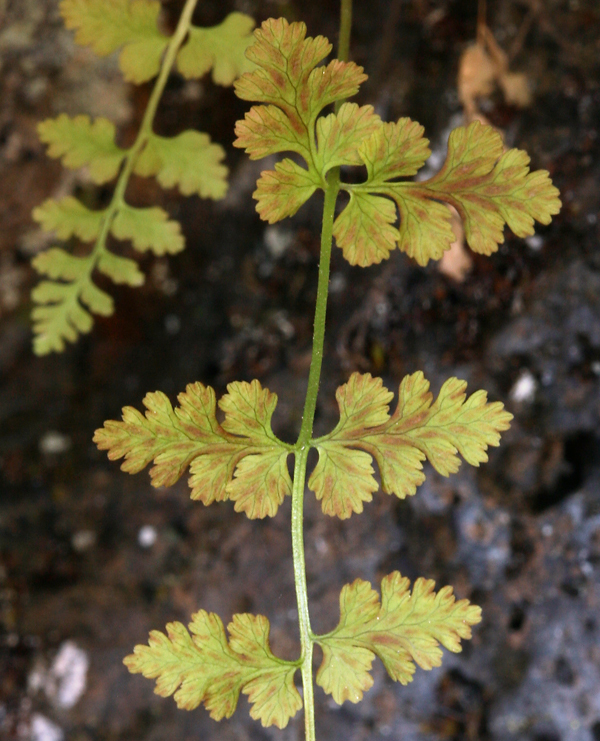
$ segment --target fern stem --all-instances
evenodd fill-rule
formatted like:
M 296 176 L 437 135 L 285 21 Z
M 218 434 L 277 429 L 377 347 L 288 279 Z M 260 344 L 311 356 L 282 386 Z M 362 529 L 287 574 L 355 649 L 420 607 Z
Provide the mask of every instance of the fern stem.
M 304 499 L 307 460 L 310 449 L 323 357 L 331 255 L 333 240 L 333 227 L 336 201 L 340 188 L 340 168 L 334 168 L 327 177 L 323 210 L 319 272 L 314 324 L 312 354 L 301 428 L 295 449 L 295 462 L 292 495 L 291 529 L 294 573 L 301 643 L 301 669 L 304 698 L 305 741 L 316 741 L 312 661 L 315 636 L 311 628 L 308 601 L 303 529 Z M 341 0 L 339 51 L 338 58 L 344 61 L 348 60 L 352 17 L 352 0 Z
M 303 507 L 307 459 L 310 448 L 307 444 L 295 453 L 295 462 L 292 495 L 292 505 L 291 528 L 295 585 L 296 591 L 301 644 L 301 669 L 302 677 L 305 731 L 305 741 L 315 741 L 314 692 L 312 673 L 312 665 L 313 643 L 308 603 L 303 533 Z
M 339 168 L 329 172 L 325 193 L 322 226 L 320 258 L 317 294 L 315 313 L 312 355 L 305 403 L 301 428 L 297 448 L 307 445 L 311 439 L 322 364 L 329 282 L 330 263 L 333 235 L 333 225 L 335 205 L 340 186 L 339 177 Z
M 314 704 L 314 692 L 312 672 L 313 634 L 310 626 L 303 532 L 303 509 L 307 462 L 319 388 L 323 354 L 333 230 L 334 211 L 339 188 L 339 169 L 329 174 L 325 194 L 322 225 L 320 261 L 311 363 L 301 429 L 295 448 L 295 463 L 292 496 L 292 506 L 291 523 L 294 572 L 301 642 L 301 666 L 304 695 L 305 730 L 305 741 L 315 741 Z
M 101 230 L 90 256 L 90 264 L 87 277 L 93 272 L 100 257 L 106 248 L 106 243 L 112 223 L 124 203 L 125 194 L 129 181 L 137 160 L 152 133 L 154 119 L 164 90 L 180 49 L 190 29 L 193 13 L 199 0 L 187 0 L 174 33 L 170 40 L 163 58 L 159 73 L 146 107 L 135 142 L 126 154 L 124 165 L 119 175 L 112 198 L 102 222 Z
M 338 44 L 338 49 L 337 58 L 342 61 L 348 61 L 350 50 L 350 44 L 352 21 L 352 0 L 341 0 L 340 21 L 340 30 Z

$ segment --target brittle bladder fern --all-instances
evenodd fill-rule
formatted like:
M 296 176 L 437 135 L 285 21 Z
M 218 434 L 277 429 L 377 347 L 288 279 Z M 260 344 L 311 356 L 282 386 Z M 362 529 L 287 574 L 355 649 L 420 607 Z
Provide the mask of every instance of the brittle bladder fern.
M 317 449 L 319 459 L 307 482 L 327 515 L 345 518 L 360 512 L 379 487 L 373 465 L 378 464 L 382 491 L 402 499 L 413 495 L 424 479 L 423 462 L 427 460 L 444 477 L 457 471 L 462 459 L 475 467 L 486 461 L 488 446 L 497 446 L 512 417 L 499 402 L 488 403 L 485 390 L 466 395 L 466 382 L 450 377 L 435 399 L 421 371 L 405 377 L 400 384 L 395 409 L 389 414 L 394 394 L 369 374 L 354 373 L 336 392 L 341 420 L 330 434 L 313 439 L 313 423 L 321 370 L 331 247 L 334 236 L 349 263 L 367 266 L 382 261 L 396 246 L 422 265 L 441 256 L 454 240 L 447 202 L 463 217 L 467 241 L 476 252 L 491 255 L 502 241 L 505 223 L 520 237 L 533 233 L 534 220 L 547 224 L 560 207 L 558 194 L 545 171 L 530 172 L 528 155 L 515 149 L 504 152 L 498 133 L 477 123 L 451 133 L 446 164 L 432 179 L 415 183 L 398 179 L 415 174 L 429 156 L 428 144 L 420 125 L 406 118 L 384 124 L 371 107 L 341 102 L 358 91 L 366 76 L 358 65 L 340 59 L 321 65 L 332 49 L 325 37 L 307 38 L 304 24 L 270 19 L 258 30 L 246 56 L 256 67 L 234 83 L 239 97 L 258 102 L 237 125 L 237 145 L 255 159 L 285 151 L 304 159 L 304 167 L 288 157 L 261 175 L 255 194 L 259 216 L 272 223 L 294 214 L 318 188 L 325 192 L 313 353 L 301 429 L 296 445 L 288 445 L 274 436 L 270 421 L 278 399 L 257 381 L 232 383 L 218 404 L 225 418 L 218 422 L 215 392 L 199 383 L 189 384 L 175 408 L 161 391 L 145 397 L 146 415 L 128 406 L 121 421 L 107 421 L 94 440 L 113 459 L 125 458 L 121 468 L 133 474 L 153 462 L 152 484 L 171 485 L 189 469 L 191 496 L 207 504 L 228 499 L 251 519 L 274 515 L 286 495 L 292 495 L 292 543 L 302 651 L 297 662 L 275 658 L 269 646 L 269 624 L 266 616 L 235 615 L 226 633 L 219 617 L 200 610 L 187 628 L 178 623 L 168 624 L 166 634 L 153 630 L 147 646 L 137 646 L 125 660 L 129 670 L 157 680 L 156 693 L 173 695 L 178 705 L 189 710 L 203 703 L 216 720 L 233 714 L 241 691 L 249 696 L 252 717 L 282 729 L 304 704 L 306 739 L 315 739 L 312 658 L 314 644 L 320 645 L 324 655 L 315 682 L 338 703 L 359 701 L 374 682 L 369 672 L 376 655 L 394 681 L 410 683 L 416 666 L 429 670 L 441 664 L 441 646 L 457 653 L 481 617 L 480 608 L 455 598 L 449 586 L 435 593 L 433 581 L 418 578 L 412 587 L 398 571 L 382 579 L 381 596 L 366 582 L 359 579 L 341 589 L 339 626 L 326 635 L 315 635 L 310 626 L 303 545 L 303 506 L 309 449 Z M 340 166 L 367 166 L 367 181 L 356 185 L 340 182 Z M 341 189 L 349 192 L 349 202 L 335 219 L 336 199 Z M 303 700 L 294 686 L 294 673 L 302 672 Z M 320 115 L 324 108 L 336 102 L 336 112 Z M 286 463 L 294 455 L 293 479 Z M 348 33 L 348 0 L 344 0 L 346 29 Z
M 33 217 L 45 229 L 63 240 L 76 239 L 94 246 L 82 254 L 75 254 L 62 247 L 53 247 L 33 258 L 34 269 L 47 278 L 33 290 L 34 351 L 40 355 L 63 350 L 66 342 L 72 342 L 93 327 L 93 314 L 105 316 L 114 313 L 114 299 L 93 282 L 95 270 L 117 283 L 140 287 L 145 281 L 136 261 L 108 250 L 108 237 L 131 242 L 134 250 L 162 255 L 178 253 L 186 245 L 179 225 L 160 207 L 134 208 L 124 200 L 130 175 L 155 176 L 163 188 L 177 187 L 184 196 L 196 194 L 203 198 L 221 199 L 227 191 L 227 169 L 223 163 L 226 152 L 205 133 L 189 130 L 169 139 L 153 132 L 155 114 L 171 71 L 175 68 L 186 78 L 201 77 L 212 69 L 213 81 L 226 86 L 251 66 L 244 55 L 254 23 L 250 16 L 235 12 L 214 28 L 196 28 L 191 19 L 198 0 L 187 0 L 174 33 L 170 38 L 159 29 L 160 3 L 155 0 L 61 0 L 60 9 L 67 28 L 76 30 L 75 41 L 90 46 L 98 55 L 108 55 L 120 49 L 119 64 L 125 79 L 138 85 L 157 77 L 135 141 L 128 150 L 117 145 L 115 124 L 102 117 L 93 121 L 84 114 L 72 118 L 64 114 L 39 124 L 39 137 L 48 147 L 48 155 L 60 159 L 65 167 L 73 169 L 87 167 L 90 179 L 99 185 L 117 179 L 111 201 L 103 210 L 92 210 L 72 196 L 46 201 L 34 210 Z

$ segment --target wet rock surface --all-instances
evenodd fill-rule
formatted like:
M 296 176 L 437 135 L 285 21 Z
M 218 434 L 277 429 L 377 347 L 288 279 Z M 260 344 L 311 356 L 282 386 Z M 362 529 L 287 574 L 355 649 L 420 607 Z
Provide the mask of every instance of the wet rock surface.
M 51 195 L 83 192 L 100 201 L 103 194 L 46 158 L 34 132 L 37 120 L 62 111 L 110 116 L 130 137 L 145 103 L 145 91 L 123 85 L 113 59 L 99 61 L 75 46 L 60 24 L 55 1 L 7 3 L 0 32 L 2 104 L 0 116 L 0 374 L 0 737 L 48 740 L 302 739 L 300 716 L 284 731 L 262 728 L 249 719 L 245 698 L 233 718 L 216 725 L 202 708 L 188 714 L 152 693 L 152 682 L 127 674 L 121 659 L 152 630 L 201 608 L 218 612 L 226 622 L 234 612 L 257 611 L 271 620 L 274 652 L 292 659 L 299 649 L 287 502 L 272 520 L 251 523 L 225 503 L 207 508 L 189 500 L 185 481 L 168 490 L 153 490 L 146 474 L 128 477 L 93 447 L 92 431 L 127 404 L 139 406 L 146 391 L 160 389 L 173 398 L 189 381 L 202 380 L 222 393 L 228 381 L 257 378 L 280 396 L 275 431 L 290 442 L 297 435 L 307 378 L 318 260 L 320 205 L 317 198 L 292 220 L 267 228 L 255 214 L 250 192 L 264 163 L 251 163 L 230 147 L 234 122 L 246 109 L 231 93 L 204 81 L 192 91 L 179 79 L 170 84 L 156 127 L 167 136 L 189 126 L 205 130 L 226 147 L 232 174 L 230 193 L 221 204 L 180 198 L 136 180 L 131 185 L 136 198 L 163 205 L 181 220 L 189 248 L 171 260 L 143 259 L 148 285 L 136 291 L 114 288 L 117 312 L 61 357 L 34 358 L 30 352 L 28 289 L 36 280 L 27 264 L 31 254 L 49 243 L 30 221 L 30 208 Z M 458 284 L 431 266 L 421 270 L 400 253 L 369 271 L 351 267 L 334 250 L 326 357 L 316 425 L 319 434 L 336 424 L 335 389 L 354 369 L 379 375 L 394 389 L 404 375 L 422 368 L 436 393 L 447 376 L 456 375 L 508 404 L 516 419 L 488 464 L 445 479 L 431 471 L 415 497 L 402 502 L 378 493 L 362 514 L 343 522 L 324 517 L 310 493 L 306 503 L 306 549 L 313 627 L 318 633 L 336 625 L 340 588 L 358 577 L 374 582 L 396 568 L 412 579 L 425 575 L 482 605 L 484 620 L 459 656 L 446 653 L 442 668 L 418 673 L 407 688 L 390 683 L 379 661 L 374 664 L 375 684 L 360 705 L 337 706 L 317 689 L 318 737 L 333 739 L 402 739 L 406 741 L 597 741 L 600 737 L 600 169 L 597 2 L 531 4 L 502 0 L 490 7 L 489 25 L 507 50 L 524 34 L 514 65 L 527 74 L 535 93 L 534 106 L 520 113 L 492 96 L 485 114 L 504 130 L 508 143 L 528 150 L 535 166 L 548 168 L 563 195 L 564 209 L 554 223 L 526 242 L 510 237 L 492 258 L 476 256 L 466 281 Z M 475 9 L 463 3 L 355 2 L 354 57 L 372 76 L 361 96 L 389 120 L 407 114 L 423 123 L 436 150 L 457 115 L 456 72 L 460 50 L 475 37 Z M 276 13 L 307 20 L 310 32 L 336 38 L 337 2 L 277 3 L 236 3 L 260 20 Z M 216 24 L 233 4 L 202 3 L 197 21 Z M 176 16 L 180 2 L 165 3 L 167 16 Z

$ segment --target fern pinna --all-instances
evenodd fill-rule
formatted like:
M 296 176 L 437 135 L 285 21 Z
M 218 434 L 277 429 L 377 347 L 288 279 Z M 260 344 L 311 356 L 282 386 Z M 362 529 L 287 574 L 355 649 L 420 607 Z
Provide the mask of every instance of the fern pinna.
M 533 233 L 534 220 L 547 224 L 560 207 L 558 193 L 544 171 L 529 172 L 527 154 L 514 148 L 505 152 L 498 132 L 475 123 L 451 132 L 446 162 L 437 176 L 417 183 L 400 179 L 417 173 L 430 153 L 420 125 L 406 118 L 384 124 L 371 107 L 341 101 L 355 94 L 367 77 L 360 66 L 340 59 L 321 65 L 333 47 L 324 37 L 307 38 L 305 24 L 270 19 L 255 34 L 246 56 L 256 67 L 235 82 L 237 96 L 257 103 L 237 125 L 235 146 L 244 148 L 253 160 L 287 151 L 295 154 L 261 174 L 255 194 L 259 216 L 272 223 L 292 215 L 319 189 L 324 191 L 323 225 L 312 361 L 301 429 L 295 446 L 276 438 L 270 423 L 278 399 L 257 381 L 231 383 L 218 405 L 225 418 L 219 423 L 215 391 L 197 382 L 189 385 L 174 408 L 163 392 L 147 394 L 144 413 L 125 407 L 122 421 L 107 421 L 94 438 L 111 460 L 123 458 L 122 469 L 134 474 L 152 462 L 152 485 L 171 485 L 189 469 L 191 496 L 207 504 L 228 499 L 251 519 L 275 515 L 286 495 L 292 498 L 291 528 L 302 655 L 295 662 L 276 658 L 269 647 L 269 622 L 265 616 L 235 615 L 226 630 L 219 616 L 199 610 L 188 625 L 169 623 L 165 633 L 152 631 L 148 645 L 140 645 L 124 660 L 130 670 L 156 680 L 156 693 L 173 696 L 179 706 L 190 710 L 203 703 L 215 720 L 232 715 L 241 691 L 249 696 L 252 717 L 281 729 L 304 705 L 306 739 L 315 739 L 312 652 L 317 643 L 324 654 L 315 682 L 338 703 L 359 701 L 372 684 L 370 669 L 377 656 L 395 682 L 410 683 L 417 665 L 425 670 L 441 665 L 442 647 L 457 652 L 481 618 L 480 608 L 455 598 L 450 586 L 436 592 L 432 581 L 420 578 L 413 585 L 397 571 L 383 578 L 379 592 L 360 578 L 340 590 L 340 624 L 327 635 L 315 635 L 310 625 L 303 545 L 303 506 L 309 449 L 318 450 L 318 461 L 307 482 L 327 515 L 345 518 L 362 511 L 378 488 L 401 499 L 413 495 L 424 479 L 423 463 L 426 459 L 443 477 L 457 471 L 462 459 L 475 467 L 486 461 L 488 446 L 497 446 L 512 417 L 499 402 L 488 403 L 484 390 L 467 396 L 465 381 L 448 378 L 435 398 L 421 371 L 403 378 L 393 410 L 393 393 L 369 374 L 354 373 L 336 392 L 341 420 L 329 434 L 314 439 L 313 426 L 322 359 L 332 237 L 352 264 L 368 266 L 387 258 L 396 246 L 422 265 L 441 256 L 454 240 L 447 203 L 462 215 L 467 242 L 477 252 L 490 255 L 502 241 L 505 223 L 521 238 Z M 357 184 L 340 181 L 340 166 L 366 166 L 367 180 Z M 340 189 L 350 198 L 336 218 L 335 207 Z M 302 675 L 302 698 L 293 681 L 298 669 Z M 288 471 L 289 456 L 294 457 L 293 476 Z M 322 114 L 333 103 L 337 110 Z
M 95 270 L 117 283 L 140 287 L 145 279 L 136 261 L 108 250 L 108 238 L 130 241 L 135 250 L 160 255 L 178 253 L 185 244 L 179 223 L 158 207 L 135 208 L 124 200 L 131 175 L 155 176 L 162 188 L 177 187 L 184 196 L 196 194 L 203 198 L 222 199 L 227 191 L 227 169 L 223 163 L 225 151 L 206 134 L 191 129 L 169 139 L 153 132 L 153 122 L 169 76 L 174 68 L 187 79 L 201 77 L 211 70 L 214 83 L 229 85 L 250 65 L 244 55 L 255 21 L 241 13 L 233 12 L 219 25 L 208 29 L 192 26 L 192 15 L 199 0 L 187 0 L 173 35 L 169 37 L 159 29 L 160 3 L 155 0 L 61 0 L 60 9 L 67 28 L 74 30 L 76 43 L 89 46 L 99 55 L 108 55 L 120 49 L 119 66 L 126 80 L 139 85 L 157 76 L 137 137 L 127 150 L 117 145 L 115 124 L 101 117 L 92 122 L 86 114 L 71 118 L 64 114 L 39 124 L 38 131 L 51 157 L 60 158 L 64 166 L 73 169 L 87 167 L 90 179 L 99 185 L 117 179 L 110 203 L 102 210 L 92 210 L 72 196 L 48 200 L 33 211 L 35 221 L 62 240 L 76 239 L 94 246 L 78 254 L 55 246 L 33 258 L 33 267 L 46 278 L 33 291 L 34 352 L 41 355 L 64 350 L 65 342 L 74 342 L 80 334 L 92 330 L 93 314 L 108 316 L 114 312 L 113 298 L 94 283 Z

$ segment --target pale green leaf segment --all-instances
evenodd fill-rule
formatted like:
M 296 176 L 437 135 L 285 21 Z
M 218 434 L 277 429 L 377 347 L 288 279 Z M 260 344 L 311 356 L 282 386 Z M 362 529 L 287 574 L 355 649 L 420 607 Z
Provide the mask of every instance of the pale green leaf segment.
M 278 398 L 255 380 L 251 383 L 235 382 L 228 386 L 228 393 L 219 400 L 219 407 L 226 417 L 221 425 L 216 418 L 216 398 L 213 389 L 200 383 L 190 384 L 178 398 L 179 406 L 174 408 L 162 392 L 148 393 L 144 400 L 146 415 L 130 407 L 123 408 L 123 421 L 107 421 L 102 429 L 97 430 L 94 439 L 99 448 L 107 451 L 111 460 L 123 458 L 122 470 L 135 474 L 154 461 L 150 474 L 153 486 L 171 486 L 190 468 L 191 497 L 208 505 L 215 501 L 233 500 L 236 511 L 243 512 L 251 519 L 275 515 L 285 496 L 291 494 L 291 481 L 286 461 L 293 448 L 279 440 L 271 430 L 271 420 Z
M 261 176 L 254 194 L 260 216 L 271 224 L 294 214 L 318 188 L 327 189 L 326 173 L 335 167 L 365 165 L 368 177 L 364 183 L 339 185 L 349 194 L 349 201 L 335 221 L 333 233 L 348 262 L 365 267 L 383 261 L 396 246 L 422 265 L 440 258 L 455 240 L 448 205 L 454 206 L 464 222 L 466 240 L 474 251 L 489 256 L 504 240 L 503 230 L 506 223 L 519 238 L 534 233 L 534 220 L 547 225 L 560 208 L 559 194 L 544 170 L 529 172 L 529 155 L 515 148 L 504 152 L 501 136 L 491 127 L 476 122 L 451 132 L 446 162 L 438 174 L 420 183 L 398 180 L 416 174 L 430 155 L 429 142 L 423 135 L 423 127 L 405 117 L 394 123 L 383 123 L 370 106 L 343 103 L 337 112 L 318 117 L 329 103 L 354 95 L 367 77 L 357 65 L 334 60 L 326 66 L 319 66 L 332 48 L 324 37 L 306 38 L 306 26 L 281 20 L 268 20 L 255 32 L 256 40 L 246 53 L 258 68 L 241 76 L 234 84 L 237 96 L 265 104 L 254 106 L 237 125 L 235 146 L 244 148 L 253 160 L 281 152 L 292 152 L 304 160 L 305 168 L 287 158 Z
M 33 290 L 34 351 L 40 355 L 63 350 L 66 342 L 72 342 L 93 327 L 93 314 L 108 316 L 114 312 L 113 299 L 93 283 L 94 270 L 104 274 L 116 283 L 139 286 L 145 279 L 134 260 L 115 255 L 108 248 L 108 238 L 129 241 L 136 252 L 152 251 L 155 255 L 174 254 L 185 248 L 180 226 L 160 207 L 135 208 L 124 201 L 130 175 L 155 176 L 163 188 L 177 187 L 183 195 L 219 199 L 226 195 L 228 170 L 223 163 L 225 151 L 204 133 L 189 130 L 169 139 L 153 132 L 153 120 L 169 75 L 174 66 L 187 78 L 202 76 L 211 70 L 217 84 L 229 85 L 252 65 L 243 55 L 252 38 L 253 19 L 234 11 L 217 27 L 202 29 L 190 24 L 197 0 L 187 0 L 175 33 L 170 38 L 160 30 L 160 3 L 155 0 L 62 0 L 59 7 L 67 28 L 74 30 L 76 43 L 90 46 L 100 56 L 120 50 L 119 65 L 126 80 L 140 84 L 158 76 L 136 140 L 128 150 L 117 145 L 115 125 L 103 118 L 92 121 L 85 114 L 71 118 L 64 114 L 39 124 L 39 139 L 48 146 L 48 156 L 60 158 L 65 168 L 87 168 L 91 181 L 102 185 L 118 177 L 111 203 L 103 210 L 92 210 L 71 196 L 58 200 L 50 199 L 34 210 L 33 217 L 45 229 L 63 240 L 74 239 L 93 244 L 92 250 L 77 256 L 62 248 L 54 247 L 32 260 L 37 271 L 47 278 Z
M 324 513 L 345 519 L 355 512 L 361 512 L 379 486 L 373 475 L 372 458 L 376 460 L 380 471 L 382 491 L 402 498 L 415 494 L 417 488 L 425 479 L 421 464 L 427 459 L 442 476 L 457 472 L 460 465 L 459 453 L 470 465 L 476 466 L 488 460 L 487 447 L 499 445 L 500 433 L 508 429 L 512 415 L 505 410 L 501 402 L 488 403 L 486 391 L 478 391 L 466 398 L 466 382 L 451 377 L 444 383 L 436 401 L 429 389 L 430 384 L 420 371 L 403 379 L 399 388 L 398 404 L 394 413 L 389 415 L 389 405 L 394 395 L 384 387 L 380 378 L 354 373 L 347 382 L 337 390 L 336 396 L 340 411 L 340 422 L 330 434 L 312 441 L 319 453 L 319 460 L 309 480 L 309 486 L 321 502 Z
M 355 374 L 336 392 L 341 421 L 330 434 L 314 439 L 312 432 L 323 350 L 330 250 L 334 233 L 350 263 L 368 265 L 383 260 L 397 245 L 422 264 L 441 255 L 453 239 L 445 203 L 453 204 L 464 219 L 466 236 L 474 250 L 488 254 L 502 241 L 505 222 L 519 235 L 531 234 L 534 218 L 546 224 L 560 204 L 546 172 L 529 173 L 527 154 L 518 150 L 503 151 L 498 134 L 477 124 L 452 132 L 446 164 L 430 181 L 407 183 L 397 179 L 416 174 L 430 153 L 421 126 L 407 119 L 385 125 L 371 107 L 339 102 L 356 93 L 366 77 L 355 63 L 335 60 L 322 66 L 332 47 L 324 37 L 307 38 L 304 24 L 271 19 L 263 23 L 246 55 L 255 68 L 235 81 L 239 97 L 258 102 L 236 126 L 236 146 L 245 148 L 253 160 L 288 150 L 304 162 L 304 166 L 289 157 L 261 175 L 255 195 L 260 216 L 271 223 L 294 214 L 319 187 L 325 191 L 313 353 L 301 431 L 295 446 L 284 443 L 272 433 L 271 422 L 277 399 L 257 381 L 230 384 L 219 405 L 225 419 L 217 421 L 215 392 L 199 383 L 189 385 L 175 409 L 161 391 L 145 396 L 146 415 L 127 407 L 121 421 L 108 421 L 93 439 L 113 459 L 125 458 L 121 468 L 133 474 L 154 461 L 151 476 L 154 486 L 172 485 L 189 467 L 192 497 L 207 504 L 228 499 L 251 519 L 274 515 L 288 493 L 292 498 L 291 530 L 301 643 L 301 659 L 290 663 L 275 658 L 268 645 L 269 623 L 263 616 L 234 615 L 227 638 L 220 618 L 200 610 L 187 629 L 177 622 L 167 626 L 167 634 L 152 631 L 148 646 L 138 646 L 125 661 L 130 670 L 157 680 L 156 693 L 174 696 L 179 706 L 190 709 L 203 703 L 216 720 L 233 714 L 240 691 L 249 695 L 252 717 L 283 728 L 302 704 L 292 678 L 301 669 L 304 694 L 306 741 L 315 741 L 312 657 L 314 644 L 320 644 L 324 656 L 315 681 L 337 702 L 358 702 L 373 683 L 370 671 L 374 657 L 379 657 L 393 680 L 407 685 L 418 666 L 426 670 L 441 665 L 442 647 L 457 653 L 481 617 L 480 608 L 454 597 L 450 586 L 434 592 L 434 582 L 418 578 L 411 591 L 409 581 L 396 571 L 382 579 L 381 597 L 361 579 L 341 589 L 339 625 L 327 635 L 316 635 L 310 627 L 303 540 L 303 502 L 308 452 L 314 447 L 320 456 L 309 481 L 326 514 L 346 518 L 362 509 L 378 488 L 373 462 L 377 462 L 383 491 L 404 499 L 424 481 L 422 466 L 426 459 L 444 477 L 459 470 L 460 456 L 474 467 L 487 460 L 487 448 L 496 445 L 512 417 L 499 402 L 488 403 L 484 390 L 466 396 L 466 383 L 454 377 L 446 381 L 435 399 L 420 371 L 401 380 L 395 412 L 389 413 L 394 394 L 369 374 Z M 187 147 L 189 142 L 150 147 L 137 166 L 147 175 L 158 171 L 165 146 Z M 365 165 L 368 180 L 357 185 L 339 183 L 339 167 Z M 69 201 L 63 208 L 73 222 L 73 233 L 92 228 Z M 334 223 L 335 203 L 340 187 L 349 193 L 349 201 Z M 342 0 L 342 26 L 349 35 L 350 3 Z M 166 182 L 174 178 L 182 154 L 172 158 Z M 43 219 L 55 223 L 56 209 L 44 209 Z M 293 484 L 287 466 L 290 453 L 295 457 Z M 333 102 L 336 112 L 319 116 Z
M 139 84 L 148 80 L 158 74 L 162 56 L 170 39 L 158 29 L 158 20 L 161 6 L 157 0 L 101 0 L 61 0 L 60 9 L 67 29 L 76 30 L 75 39 L 78 44 L 91 47 L 98 56 L 106 56 L 121 49 L 119 64 L 126 80 Z
M 251 706 L 250 717 L 260 720 L 263 726 L 286 727 L 290 718 L 302 707 L 302 699 L 294 684 L 294 676 L 300 662 L 285 661 L 274 656 L 269 645 L 269 621 L 262 615 L 236 614 L 228 627 L 229 641 L 221 619 L 215 614 L 201 610 L 193 615 L 188 631 L 180 622 L 167 624 L 166 635 L 158 631 L 151 631 L 148 646 L 138 645 L 124 661 L 130 671 L 157 680 L 155 692 L 164 697 L 173 695 L 178 707 L 191 711 L 203 703 L 214 720 L 232 717 L 241 692 L 247 695 Z
M 221 24 L 211 28 L 202 28 L 191 26 L 188 39 L 178 55 L 177 68 L 187 79 L 201 77 L 212 69 L 212 78 L 215 83 L 227 86 L 231 85 L 240 74 L 249 70 L 252 66 L 244 53 L 253 39 L 251 35 L 255 25 L 252 18 L 240 12 L 231 12 Z
M 162 58 L 170 39 L 160 29 L 159 19 L 161 6 L 157 0 L 62 0 L 60 9 L 67 28 L 76 32 L 75 39 L 78 44 L 91 47 L 98 56 L 105 56 L 120 50 L 119 65 L 126 80 L 138 84 L 148 81 L 159 73 Z M 211 28 L 200 28 L 190 24 L 187 39 L 177 54 L 177 69 L 187 78 L 199 78 L 211 71 L 215 83 L 227 86 L 231 85 L 236 77 L 251 67 L 245 56 L 246 47 L 252 42 L 253 19 L 243 13 L 233 12 L 228 15 L 222 23 Z
M 368 582 L 359 579 L 343 588 L 340 597 L 340 622 L 330 634 L 314 638 L 323 649 L 323 660 L 315 680 L 339 705 L 347 700 L 357 704 L 373 683 L 370 671 L 373 659 L 378 655 L 392 680 L 405 685 L 412 681 L 416 664 L 427 671 L 441 665 L 442 655 L 440 644 L 452 652 L 461 652 L 460 640 L 471 638 L 471 627 L 481 621 L 481 609 L 465 599 L 456 602 L 451 587 L 445 587 L 435 594 L 433 580 L 417 579 L 411 593 L 409 580 L 396 571 L 385 577 L 381 584 L 381 598 Z

